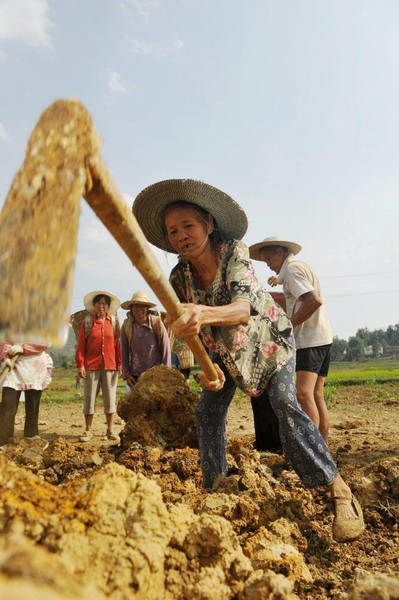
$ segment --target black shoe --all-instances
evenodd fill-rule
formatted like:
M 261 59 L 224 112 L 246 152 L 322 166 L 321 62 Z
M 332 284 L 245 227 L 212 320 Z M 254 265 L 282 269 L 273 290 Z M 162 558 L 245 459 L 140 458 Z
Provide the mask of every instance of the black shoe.
M 283 454 L 283 450 L 282 447 L 277 447 L 273 448 L 254 448 L 261 454 L 266 454 L 264 455 L 274 454 L 281 455 Z

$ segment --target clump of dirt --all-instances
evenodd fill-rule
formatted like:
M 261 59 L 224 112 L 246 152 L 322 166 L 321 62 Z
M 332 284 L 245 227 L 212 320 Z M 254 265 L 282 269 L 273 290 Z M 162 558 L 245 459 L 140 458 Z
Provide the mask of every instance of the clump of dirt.
M 42 481 L 37 476 L 22 469 L 0 456 L 0 484 L 3 490 L 0 501 L 1 540 L 3 547 L 10 547 L 10 536 L 16 531 L 39 544 L 60 559 L 63 571 L 72 575 L 84 585 L 90 584 L 98 589 L 100 595 L 110 595 L 117 600 L 124 598 L 138 598 L 159 599 L 164 585 L 164 554 L 171 535 L 170 519 L 159 490 L 155 483 L 114 463 L 108 465 L 87 480 L 76 481 L 57 487 Z
M 18 464 L 37 474 L 46 481 L 57 484 L 78 478 L 89 476 L 102 465 L 114 460 L 114 456 L 109 452 L 110 448 L 100 448 L 86 447 L 82 444 L 77 445 L 61 437 L 50 443 L 40 439 L 13 438 L 9 444 L 2 449 L 2 454 Z
M 195 411 L 198 395 L 190 391 L 184 376 L 175 369 L 171 369 L 163 366 L 158 366 L 150 369 L 141 375 L 137 383 L 129 393 L 119 401 L 117 409 L 118 414 L 125 422 L 125 426 L 121 433 L 121 447 L 127 449 L 134 443 L 165 448 L 173 448 L 196 447 L 198 443 L 195 422 Z
M 355 586 L 351 589 L 347 600 L 396 600 L 399 596 L 399 581 L 381 574 L 375 575 L 367 575 Z

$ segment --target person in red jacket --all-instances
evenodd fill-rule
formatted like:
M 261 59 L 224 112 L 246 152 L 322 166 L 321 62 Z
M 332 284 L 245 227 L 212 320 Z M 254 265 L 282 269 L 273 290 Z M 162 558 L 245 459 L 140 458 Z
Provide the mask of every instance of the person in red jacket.
M 116 395 L 118 376 L 121 371 L 121 359 L 120 342 L 115 333 L 115 316 L 120 304 L 119 300 L 113 293 L 101 291 L 95 291 L 87 294 L 84 298 L 84 304 L 87 311 L 93 315 L 91 321 L 83 320 L 80 328 L 76 353 L 76 362 L 79 376 L 84 379 L 84 401 L 85 431 L 79 439 L 83 442 L 88 442 L 93 437 L 92 430 L 93 417 L 95 409 L 95 401 L 101 387 L 107 426 L 106 436 L 109 440 L 119 442 L 119 436 L 113 432 L 114 418 L 116 410 Z

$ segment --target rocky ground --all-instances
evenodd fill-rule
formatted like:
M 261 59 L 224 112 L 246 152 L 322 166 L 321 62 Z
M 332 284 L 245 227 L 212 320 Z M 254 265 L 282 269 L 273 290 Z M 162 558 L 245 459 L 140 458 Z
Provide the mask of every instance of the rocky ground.
M 79 443 L 83 420 L 79 403 L 41 407 L 41 434 L 44 441 L 25 441 L 22 437 L 23 410 L 13 443 L 3 448 L 0 457 L 0 598 L 5 599 L 55 600 L 89 598 L 191 600 L 333 599 L 338 600 L 393 600 L 399 598 L 399 386 L 395 384 L 337 387 L 332 401 L 330 447 L 341 470 L 363 506 L 367 528 L 361 539 L 347 544 L 337 544 L 331 539 L 332 507 L 325 491 L 305 491 L 283 457 L 272 455 L 262 458 L 252 449 L 253 425 L 249 399 L 234 400 L 228 418 L 230 476 L 218 480 L 212 491 L 202 491 L 193 417 L 196 398 L 177 371 L 152 375 L 119 405 L 116 429 L 122 434 L 122 443 L 116 447 L 106 440 L 104 416 L 99 411 L 94 422 L 95 437 L 88 443 Z

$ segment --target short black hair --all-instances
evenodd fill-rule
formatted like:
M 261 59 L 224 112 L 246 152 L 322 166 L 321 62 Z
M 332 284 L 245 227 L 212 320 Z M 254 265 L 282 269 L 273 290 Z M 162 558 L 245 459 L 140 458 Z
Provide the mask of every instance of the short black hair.
M 108 295 L 104 294 L 97 294 L 93 299 L 93 305 L 102 299 L 103 297 L 106 302 L 109 307 L 111 303 L 111 299 Z

